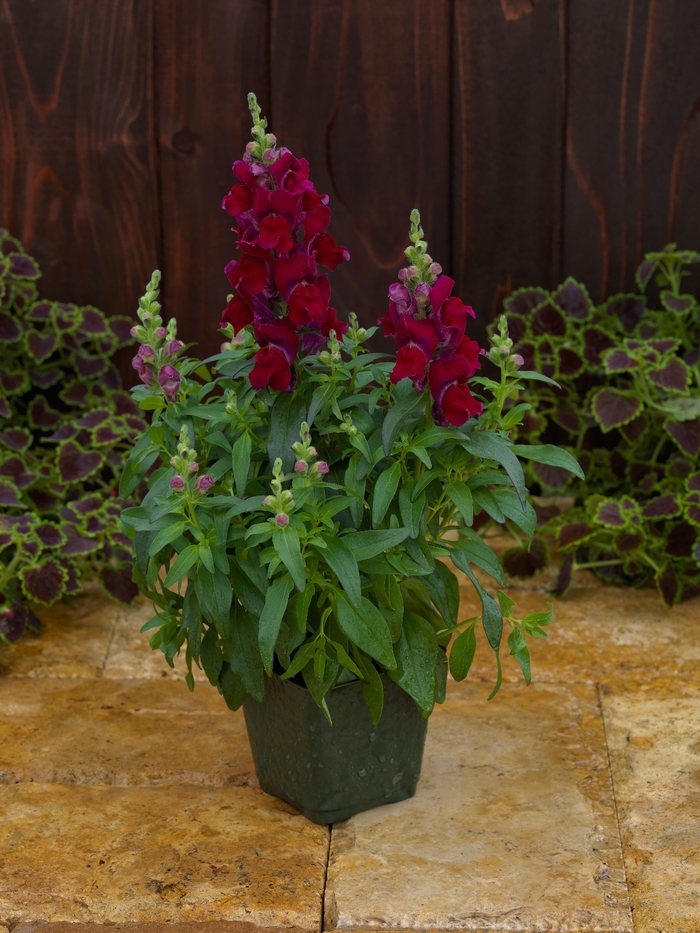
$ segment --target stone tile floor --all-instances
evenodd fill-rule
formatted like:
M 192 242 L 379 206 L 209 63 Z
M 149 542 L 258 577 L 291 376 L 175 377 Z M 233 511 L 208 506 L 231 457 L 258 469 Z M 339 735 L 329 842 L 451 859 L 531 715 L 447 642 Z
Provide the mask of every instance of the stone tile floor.
M 533 646 L 533 686 L 526 688 L 512 659 L 506 658 L 503 689 L 487 704 L 494 669 L 488 651 L 480 650 L 466 684 L 449 683 L 447 699 L 430 721 L 422 779 L 414 799 L 363 813 L 329 830 L 309 823 L 291 807 L 262 793 L 257 786 L 242 715 L 229 713 L 216 691 L 201 679 L 192 695 L 186 690 L 181 665 L 170 671 L 138 629 L 152 615 L 145 603 L 123 611 L 91 588 L 69 605 L 42 611 L 45 633 L 0 650 L 0 933 L 95 933 L 99 925 L 119 933 L 251 933 L 264 930 L 456 930 L 534 933 L 699 933 L 700 919 L 700 598 L 666 612 L 654 591 L 605 588 L 583 573 L 567 598 L 558 603 L 549 639 Z M 522 612 L 545 608 L 547 572 L 528 583 L 509 587 Z M 477 612 L 470 588 L 462 590 L 464 616 Z

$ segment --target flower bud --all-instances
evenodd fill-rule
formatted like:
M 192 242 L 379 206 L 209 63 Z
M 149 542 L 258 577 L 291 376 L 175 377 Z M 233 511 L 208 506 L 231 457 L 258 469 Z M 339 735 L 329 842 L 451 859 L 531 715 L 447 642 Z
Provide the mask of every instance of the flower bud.
M 170 460 L 170 465 L 177 469 L 178 466 L 178 458 L 174 455 Z
M 158 376 L 158 383 L 169 401 L 174 403 L 177 399 L 177 395 L 180 385 L 180 376 L 178 370 L 167 364 L 162 367 Z
M 277 525 L 283 527 L 289 524 L 289 518 L 285 513 L 281 513 L 277 514 L 275 519 Z
M 132 361 L 132 366 L 138 373 L 142 381 L 146 384 L 150 384 L 152 374 L 144 362 L 142 357 L 137 354 Z
M 195 482 L 195 489 L 199 492 L 205 493 L 208 489 L 214 486 L 214 481 L 212 476 L 208 474 L 204 474 L 201 476 L 199 476 Z
M 199 468 L 199 464 L 193 461 L 188 464 L 188 468 L 190 472 L 194 473 L 198 472 Z
M 501 346 L 500 348 L 499 346 L 499 353 L 502 355 L 508 355 L 509 351 L 509 348 L 505 346 Z
M 295 464 L 295 472 L 300 473 L 304 473 L 308 468 L 308 464 L 302 460 L 298 460 Z
M 514 354 L 511 358 L 512 362 L 517 366 L 523 366 L 525 361 L 522 355 L 518 354 Z
M 265 164 L 270 164 L 276 161 L 278 155 L 275 149 L 269 148 L 263 152 L 262 159 Z
M 130 335 L 134 338 L 138 338 L 139 336 L 139 329 L 136 325 L 130 329 Z
M 164 346 L 164 351 L 167 356 L 174 356 L 183 349 L 183 345 L 180 341 L 176 339 L 172 339 Z
M 263 501 L 264 505 L 268 506 L 272 504 L 272 497 L 270 496 L 266 496 Z
M 308 448 L 308 453 L 311 458 L 315 458 L 317 455 L 317 449 L 312 446 Z
M 442 271 L 442 266 L 438 263 L 434 262 L 429 265 L 429 271 L 432 275 L 437 276 L 441 275 Z
M 150 359 L 155 357 L 155 353 L 152 347 L 148 344 L 144 344 L 138 348 L 138 355 L 145 359 Z
M 156 329 L 155 334 L 156 337 L 162 339 L 166 337 L 167 335 L 167 329 L 161 326 Z
M 171 479 L 169 484 L 170 488 L 176 491 L 180 491 L 184 490 L 186 485 L 183 479 L 179 476 L 173 476 Z
M 248 154 L 252 155 L 256 152 L 257 143 L 251 141 L 246 144 L 245 150 Z
M 329 465 L 324 461 L 319 461 L 313 465 L 313 469 L 317 474 L 322 475 L 329 473 Z

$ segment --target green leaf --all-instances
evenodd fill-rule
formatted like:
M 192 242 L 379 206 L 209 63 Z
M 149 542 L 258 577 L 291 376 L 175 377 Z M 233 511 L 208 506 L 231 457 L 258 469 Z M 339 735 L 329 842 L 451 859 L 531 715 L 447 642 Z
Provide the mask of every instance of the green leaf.
M 230 624 L 230 612 L 233 594 L 230 580 L 228 575 L 215 568 L 213 572 L 200 565 L 197 572 L 195 583 L 198 600 L 201 608 L 223 637 L 228 637 Z
M 583 480 L 585 475 L 577 460 L 567 451 L 552 445 L 513 445 L 511 450 L 519 457 L 548 465 L 559 467 L 567 470 Z
M 152 396 L 147 396 L 139 401 L 138 406 L 140 410 L 149 411 L 159 410 L 165 407 L 166 401 L 162 396 L 150 395 Z
M 271 677 L 272 671 L 274 646 L 278 636 L 281 623 L 291 593 L 293 589 L 293 582 L 289 575 L 285 574 L 284 576 L 276 578 L 267 590 L 264 607 L 259 619 L 258 632 L 258 642 L 263 663 L 266 673 Z
M 534 371 L 518 371 L 516 375 L 520 379 L 526 379 L 540 381 L 554 386 L 558 388 L 562 388 L 559 383 L 541 373 Z
M 411 379 L 403 379 L 397 384 L 394 394 L 394 403 L 385 416 L 382 428 L 382 442 L 385 455 L 390 456 L 395 442 L 404 423 L 411 413 L 424 403 L 423 393 L 416 392 Z
M 396 669 L 389 671 L 389 676 L 414 699 L 422 716 L 427 718 L 433 710 L 435 699 L 435 675 L 437 644 L 435 632 L 429 622 L 414 613 L 405 613 L 403 629 L 396 647 Z
M 484 459 L 492 460 L 502 465 L 510 478 L 521 502 L 525 506 L 527 499 L 523 472 L 522 467 L 510 446 L 505 440 L 491 433 L 481 432 L 475 432 L 464 436 L 461 445 L 474 456 Z
M 409 529 L 405 528 L 383 529 L 355 532 L 343 536 L 342 541 L 353 553 L 357 561 L 368 560 L 401 543 L 409 536 Z
M 505 522 L 505 516 L 498 502 L 490 490 L 484 487 L 476 487 L 472 493 L 474 502 L 490 516 L 495 521 L 499 523 Z
M 401 464 L 397 460 L 393 465 L 381 473 L 377 479 L 374 488 L 372 498 L 372 524 L 375 529 L 381 522 L 394 499 L 401 474 Z
M 228 707 L 233 711 L 238 710 L 243 703 L 247 694 L 246 689 L 239 677 L 233 672 L 228 664 L 224 664 L 219 678 L 218 685 Z
M 344 634 L 360 649 L 375 659 L 386 668 L 390 669 L 396 666 L 389 629 L 383 616 L 374 604 L 366 598 L 362 598 L 357 609 L 351 605 L 343 593 L 339 592 L 336 599 L 335 610 L 339 625 Z
M 306 420 L 306 409 L 303 396 L 299 393 L 288 393 L 280 392 L 275 400 L 270 417 L 270 425 L 268 441 L 268 454 L 270 463 L 273 464 L 277 458 L 281 458 L 284 471 L 289 473 L 292 469 L 296 459 L 291 445 L 299 441 L 301 424 Z
M 199 557 L 203 565 L 210 573 L 214 573 L 215 567 L 212 552 L 209 543 L 205 541 L 205 542 L 199 545 Z
M 537 527 L 537 517 L 532 504 L 528 502 L 524 511 L 514 490 L 509 487 L 498 487 L 490 491 L 507 518 L 514 522 L 528 537 L 532 537 Z
M 384 689 L 380 675 L 370 658 L 356 650 L 355 657 L 358 665 L 362 672 L 362 686 L 363 696 L 369 709 L 372 725 L 376 727 L 382 715 L 384 700 Z
M 502 585 L 506 584 L 503 568 L 498 557 L 479 535 L 469 529 L 465 529 L 461 538 L 455 543 L 451 553 L 453 563 L 465 573 L 469 572 L 464 568 L 471 562 L 483 570 Z
M 298 589 L 302 592 L 306 586 L 305 565 L 301 554 L 299 538 L 297 532 L 290 524 L 286 526 L 275 528 L 273 535 L 273 544 L 278 555 L 284 564 Z
M 236 441 L 233 446 L 232 453 L 232 465 L 236 489 L 239 496 L 245 495 L 251 455 L 252 443 L 251 436 L 248 431 L 244 431 Z
M 337 389 L 333 383 L 327 383 L 318 386 L 314 391 L 312 397 L 308 412 L 307 423 L 312 426 L 317 416 L 323 409 Z
M 499 607 L 494 598 L 479 584 L 467 560 L 457 565 L 469 578 L 479 596 L 482 606 L 482 623 L 488 640 L 493 650 L 497 651 L 502 637 L 503 621 Z M 459 553 L 455 549 L 452 553 L 452 559 L 456 563 L 455 558 Z
M 157 533 L 150 546 L 148 553 L 149 557 L 153 557 L 164 547 L 179 537 L 188 526 L 190 524 L 185 521 L 179 521 L 171 524 Z
M 449 659 L 450 672 L 454 680 L 458 682 L 463 681 L 467 676 L 472 664 L 474 658 L 476 647 L 475 625 L 473 623 L 463 632 L 457 637 L 452 646 Z
M 444 490 L 446 494 L 460 512 L 466 525 L 471 526 L 473 522 L 473 501 L 472 492 L 468 486 L 461 482 L 445 484 Z
M 317 552 L 338 578 L 352 604 L 359 604 L 362 597 L 360 576 L 355 555 L 343 538 L 333 537 L 329 535 L 320 535 L 321 539 L 327 546 L 322 549 L 318 547 Z
M 422 492 L 434 480 L 439 478 L 442 479 L 444 474 L 442 470 L 435 469 L 424 472 L 417 482 L 413 490 L 412 496 L 415 501 Z
M 432 601 L 440 613 L 446 624 L 451 627 L 457 625 L 460 597 L 458 580 L 444 562 L 437 560 L 435 564 L 435 570 L 434 574 L 426 576 L 423 581 L 430 595 Z
M 317 642 L 314 640 L 302 645 L 297 651 L 289 667 L 281 677 L 281 679 L 285 680 L 289 679 L 299 673 L 313 658 L 317 650 Z
M 224 661 L 216 629 L 213 627 L 208 627 L 201 644 L 201 658 L 202 666 L 207 677 L 212 685 L 216 685 L 223 665 Z
M 505 593 L 498 590 L 497 594 L 499 605 L 503 616 L 507 617 L 511 616 L 513 611 L 516 607 L 516 602 Z
M 522 670 L 527 685 L 529 686 L 531 682 L 531 668 L 529 652 L 523 632 L 520 628 L 514 628 L 508 637 L 508 645 L 510 650 L 510 654 L 517 660 Z
M 228 660 L 232 670 L 239 678 L 247 690 L 256 700 L 261 701 L 264 696 L 264 674 L 258 639 L 258 627 L 256 621 L 246 610 L 240 608 L 232 613 L 230 639 L 228 643 Z
M 171 586 L 185 575 L 199 558 L 199 549 L 198 545 L 190 545 L 180 553 L 168 572 L 164 581 L 164 586 L 167 587 Z
M 192 584 L 187 587 L 184 599 L 181 621 L 181 626 L 187 630 L 187 642 L 190 653 L 195 662 L 199 662 L 201 645 L 202 621 L 202 616 L 197 598 L 195 586 Z
M 264 604 L 264 596 L 261 591 L 242 570 L 238 563 L 238 557 L 229 559 L 229 575 L 233 589 L 237 598 L 248 611 L 255 617 L 259 617 L 263 610 Z

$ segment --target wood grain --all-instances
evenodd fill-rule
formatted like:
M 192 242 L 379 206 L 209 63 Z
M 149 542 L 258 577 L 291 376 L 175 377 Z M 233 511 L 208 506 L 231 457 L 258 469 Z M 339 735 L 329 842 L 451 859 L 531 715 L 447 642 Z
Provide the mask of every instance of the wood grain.
M 373 324 L 386 308 L 388 287 L 404 260 L 403 251 L 408 244 L 410 209 L 419 208 L 432 256 L 450 271 L 450 3 L 446 0 L 284 0 L 272 0 L 271 77 L 273 128 L 282 144 L 310 160 L 312 178 L 319 190 L 330 194 L 333 213 L 330 232 L 349 249 L 352 258 L 332 275 L 333 302 L 344 315 L 354 310 L 365 325 Z
M 645 251 L 661 248 L 670 239 L 690 248 L 700 248 L 700 229 L 697 206 L 700 200 L 700 69 L 697 64 L 700 45 L 700 5 L 682 0 L 630 0 L 613 5 L 603 0 L 570 0 L 570 44 L 564 265 L 567 271 L 587 282 L 595 299 L 633 287 L 634 272 Z
M 39 260 L 44 275 L 41 287 L 47 297 L 97 305 L 106 312 L 133 314 L 139 294 L 157 260 L 159 233 L 155 146 L 152 133 L 152 28 L 150 2 L 133 0 L 0 0 L 0 143 L 2 152 L 0 222 L 23 241 L 25 248 Z
M 189 0 L 156 0 L 156 68 L 158 91 L 158 137 L 160 142 L 163 246 L 163 293 L 165 314 L 177 317 L 183 339 L 199 343 L 196 352 L 203 357 L 218 352 L 222 337 L 217 328 L 230 286 L 222 270 L 234 254 L 235 240 L 228 215 L 221 210 L 221 202 L 234 180 L 230 170 L 234 160 L 240 158 L 251 133 L 246 93 L 254 91 L 264 109 L 268 105 L 267 10 L 266 0 L 208 0 L 194 3 Z
M 477 3 L 472 0 L 455 1 L 454 137 L 455 149 L 454 171 L 455 251 L 454 263 L 463 299 L 475 307 L 478 322 L 483 326 L 501 307 L 501 300 L 513 289 L 530 284 L 549 286 L 559 275 L 560 256 L 562 131 L 564 98 L 564 20 L 561 5 L 554 0 L 538 3 Z

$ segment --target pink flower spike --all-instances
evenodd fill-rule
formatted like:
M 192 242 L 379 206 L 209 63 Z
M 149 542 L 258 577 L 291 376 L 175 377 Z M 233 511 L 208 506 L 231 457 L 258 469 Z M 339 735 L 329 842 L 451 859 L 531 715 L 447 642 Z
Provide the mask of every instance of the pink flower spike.
M 194 462 L 189 463 L 188 468 L 190 472 L 194 473 L 198 472 L 199 468 L 199 467 L 198 463 Z
M 328 473 L 330 469 L 328 463 L 324 461 L 319 461 L 314 464 L 314 471 L 320 475 L 323 475 Z
M 300 460 L 295 463 L 294 469 L 298 473 L 304 473 L 308 469 L 308 465 L 304 460 Z
M 208 474 L 203 474 L 202 476 L 198 477 L 195 483 L 195 488 L 198 492 L 205 493 L 210 488 L 214 486 L 214 481 L 212 476 Z
M 524 359 L 522 355 L 518 354 L 514 354 L 511 358 L 513 363 L 518 366 L 524 365 Z
M 142 344 L 138 350 L 138 354 L 141 358 L 146 359 L 151 359 L 155 357 L 155 353 L 152 347 L 148 344 Z
M 162 339 L 166 337 L 167 336 L 167 332 L 166 328 L 162 327 L 158 327 L 155 332 L 155 336 Z
M 185 489 L 185 483 L 183 479 L 179 476 L 175 476 L 171 478 L 171 479 L 169 484 L 170 488 L 176 491 L 180 491 Z
M 289 517 L 284 513 L 276 514 L 276 525 L 283 527 L 289 524 Z

